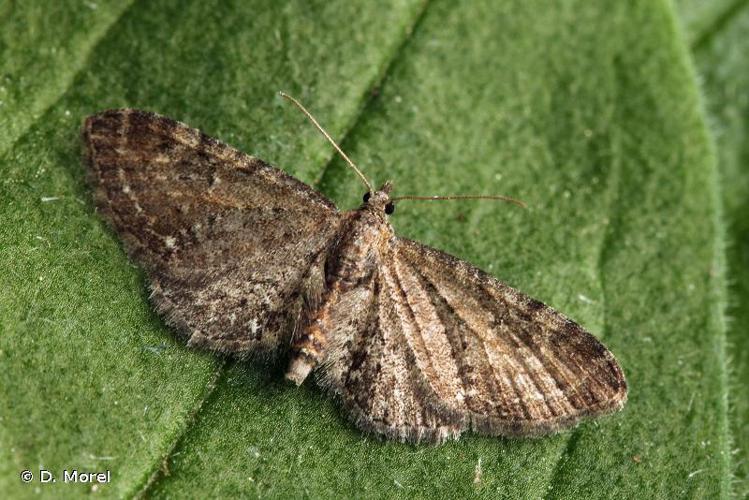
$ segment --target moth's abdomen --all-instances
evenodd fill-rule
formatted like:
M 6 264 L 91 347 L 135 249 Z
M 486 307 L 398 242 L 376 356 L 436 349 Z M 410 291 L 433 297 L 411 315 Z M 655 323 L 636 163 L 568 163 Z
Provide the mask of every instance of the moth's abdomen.
M 360 210 L 349 214 L 348 220 L 343 224 L 339 234 L 338 243 L 328 255 L 325 268 L 326 284 L 319 306 L 307 311 L 301 332 L 295 339 L 292 345 L 292 358 L 286 377 L 299 385 L 310 371 L 327 358 L 331 344 L 342 342 L 357 334 L 361 326 L 360 320 L 367 317 L 371 310 L 371 305 L 374 277 L 377 273 L 380 257 L 378 253 L 383 232 L 370 213 Z

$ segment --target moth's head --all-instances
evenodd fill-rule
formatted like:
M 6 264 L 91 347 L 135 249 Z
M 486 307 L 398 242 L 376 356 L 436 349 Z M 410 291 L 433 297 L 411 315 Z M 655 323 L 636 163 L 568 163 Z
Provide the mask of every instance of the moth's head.
M 388 215 L 392 214 L 395 209 L 394 203 L 390 200 L 390 196 L 389 194 L 392 189 L 392 182 L 387 181 L 376 191 L 374 193 L 370 192 L 365 193 L 363 197 L 363 203 L 362 207 L 368 207 L 368 208 L 383 212 Z

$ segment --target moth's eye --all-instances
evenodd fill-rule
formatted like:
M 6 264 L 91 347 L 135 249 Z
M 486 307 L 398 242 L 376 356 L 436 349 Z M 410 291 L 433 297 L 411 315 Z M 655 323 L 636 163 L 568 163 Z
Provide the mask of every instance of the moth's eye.
M 368 192 L 363 195 L 363 200 L 366 204 L 370 198 L 371 194 L 372 193 Z
M 385 213 L 389 215 L 395 212 L 395 207 L 394 203 L 390 202 L 386 204 L 385 209 Z

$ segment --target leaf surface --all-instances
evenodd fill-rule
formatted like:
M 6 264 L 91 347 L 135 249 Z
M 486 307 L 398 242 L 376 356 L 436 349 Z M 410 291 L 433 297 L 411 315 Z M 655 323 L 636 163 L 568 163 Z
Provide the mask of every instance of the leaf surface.
M 0 160 L 0 213 L 4 221 L 0 228 L 0 361 L 0 489 L 16 497 L 74 495 L 91 489 L 91 485 L 22 484 L 20 470 L 111 469 L 113 482 L 97 489 L 107 496 L 201 497 L 237 495 L 283 497 L 506 497 L 510 498 L 645 497 L 713 497 L 727 494 L 729 471 L 721 254 L 716 165 L 700 106 L 694 75 L 669 2 L 475 2 L 459 7 L 449 1 L 393 2 L 140 2 L 122 10 L 102 2 L 89 20 L 102 34 L 46 71 L 46 90 L 23 99 L 38 100 L 39 116 L 29 117 L 20 103 L 1 116 L 17 130 Z M 578 320 L 606 343 L 621 361 L 632 390 L 624 412 L 542 440 L 512 440 L 472 436 L 438 448 L 381 442 L 352 428 L 340 409 L 310 382 L 297 390 L 282 382 L 283 363 L 271 368 L 223 360 L 183 347 L 150 309 L 142 274 L 128 262 L 115 238 L 93 211 L 80 162 L 78 128 L 84 116 L 107 107 L 141 107 L 180 119 L 315 184 L 344 208 L 357 206 L 364 188 L 297 111 L 274 95 L 282 88 L 306 104 L 374 181 L 394 180 L 398 194 L 502 193 L 526 200 L 529 210 L 489 202 L 401 203 L 392 219 L 398 233 L 453 253 Z M 21 64 L 39 42 L 29 39 L 0 58 L 2 71 L 32 77 Z M 55 17 L 51 9 L 28 14 L 41 22 Z M 10 26 L 27 21 L 12 12 L 2 21 Z M 52 83 L 69 77 L 67 89 Z
M 732 492 L 736 498 L 749 498 L 749 339 L 746 326 L 749 322 L 749 146 L 749 64 L 746 57 L 749 47 L 746 34 L 749 29 L 749 5 L 743 1 L 736 1 L 724 6 L 714 5 L 714 15 L 706 17 L 712 21 L 699 30 L 692 29 L 690 33 L 691 46 L 703 86 L 710 127 L 713 134 L 717 153 L 722 201 L 722 215 L 725 243 L 727 287 L 725 300 L 726 306 L 729 373 L 729 414 L 733 441 L 730 450 L 734 480 Z M 686 1 L 680 3 L 680 14 L 688 26 L 690 19 L 698 17 L 699 7 Z

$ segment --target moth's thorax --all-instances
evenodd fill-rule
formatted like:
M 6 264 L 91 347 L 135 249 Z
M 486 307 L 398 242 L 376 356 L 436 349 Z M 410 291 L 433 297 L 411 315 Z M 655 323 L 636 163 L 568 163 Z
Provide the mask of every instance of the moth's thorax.
M 337 280 L 342 280 L 344 284 L 348 282 L 356 282 L 372 274 L 377 262 L 387 250 L 387 243 L 393 236 L 393 231 L 384 213 L 367 205 L 361 208 L 347 213 L 344 222 L 341 226 L 337 243 L 328 256 L 326 262 L 326 281 L 329 287 L 333 286 Z

